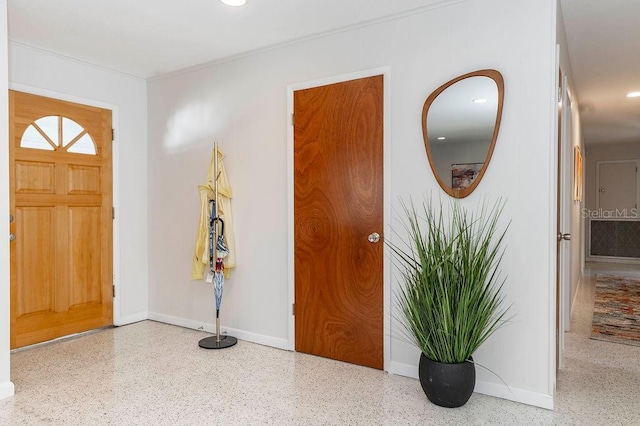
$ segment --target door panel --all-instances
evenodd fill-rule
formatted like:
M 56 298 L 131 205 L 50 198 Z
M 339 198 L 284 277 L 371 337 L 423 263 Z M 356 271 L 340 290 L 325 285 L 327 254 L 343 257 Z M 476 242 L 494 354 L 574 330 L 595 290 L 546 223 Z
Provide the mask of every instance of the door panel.
M 68 167 L 68 182 L 69 186 L 68 190 L 68 194 L 72 195 L 87 194 L 100 194 L 101 190 L 100 186 L 101 182 L 100 178 L 101 172 L 100 167 L 92 166 L 70 164 Z
M 16 161 L 15 166 L 16 193 L 42 193 L 51 194 L 55 193 L 55 189 L 54 185 L 55 179 L 55 164 L 42 162 L 38 163 L 32 162 Z
M 80 305 L 100 302 L 101 298 L 100 286 L 101 270 L 100 247 L 101 243 L 100 232 L 100 207 L 69 207 L 69 225 L 70 259 L 70 271 L 71 309 Z
M 18 245 L 17 262 L 18 282 L 16 300 L 16 316 L 19 318 L 23 316 L 54 311 L 55 263 L 55 212 L 53 207 L 26 207 L 17 209 L 15 217 L 16 223 L 20 224 L 15 234 L 17 239 L 22 243 Z
M 10 148 L 10 208 L 15 217 L 9 228 L 17 237 L 10 245 L 11 268 L 11 348 L 19 347 L 112 324 L 112 240 L 111 111 L 18 92 L 10 91 Z
M 294 92 L 294 174 L 295 305 L 295 350 L 379 369 L 383 369 L 383 242 L 372 243 L 366 238 L 373 233 L 383 234 L 383 77 L 377 76 Z

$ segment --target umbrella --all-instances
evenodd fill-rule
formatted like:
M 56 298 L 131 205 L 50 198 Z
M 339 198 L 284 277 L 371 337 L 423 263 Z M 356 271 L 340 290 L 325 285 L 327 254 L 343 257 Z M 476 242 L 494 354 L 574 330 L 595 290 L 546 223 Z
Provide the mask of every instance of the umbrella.
M 214 273 L 213 281 L 215 293 L 216 305 L 216 318 L 219 318 L 219 312 L 221 304 L 224 284 L 224 275 L 223 271 L 224 269 L 224 265 L 222 259 L 218 259 L 216 263 L 216 269 Z

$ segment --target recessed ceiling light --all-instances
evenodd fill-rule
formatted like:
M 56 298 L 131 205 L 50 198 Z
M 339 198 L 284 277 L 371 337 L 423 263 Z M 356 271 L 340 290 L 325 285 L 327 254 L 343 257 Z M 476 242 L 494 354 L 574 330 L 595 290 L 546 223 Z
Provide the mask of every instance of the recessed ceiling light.
M 440 137 L 438 137 L 437 140 L 444 140 L 447 138 L 443 136 Z
M 238 6 L 242 6 L 246 4 L 246 0 L 221 0 L 222 3 L 229 6 L 233 6 L 237 7 Z
M 640 97 L 640 92 L 631 92 L 627 94 L 627 97 L 631 98 Z
M 478 98 L 480 99 L 475 99 L 471 102 L 476 103 L 485 103 L 489 100 L 482 98 Z

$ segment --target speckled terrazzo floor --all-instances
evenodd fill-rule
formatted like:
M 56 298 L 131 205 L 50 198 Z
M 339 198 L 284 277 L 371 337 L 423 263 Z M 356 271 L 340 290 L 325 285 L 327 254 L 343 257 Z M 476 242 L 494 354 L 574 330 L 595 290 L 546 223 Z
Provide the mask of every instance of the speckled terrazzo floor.
M 205 333 L 149 321 L 39 346 L 12 354 L 12 377 L 17 389 L 17 395 L 0 402 L 0 425 L 341 425 L 640 425 L 640 348 L 588 340 L 591 314 L 588 310 L 590 281 L 586 278 L 577 303 L 574 330 L 567 336 L 567 369 L 559 375 L 559 393 L 555 412 L 476 394 L 460 409 L 445 409 L 429 403 L 416 380 L 326 359 L 284 351 L 240 341 L 235 347 L 221 351 L 209 351 L 198 348 L 197 342 Z
M 571 331 L 565 334 L 565 368 L 559 372 L 556 402 L 556 411 L 568 414 L 575 424 L 584 425 L 640 425 L 640 347 L 601 341 L 590 339 L 595 290 L 595 277 L 599 273 L 640 277 L 640 265 L 631 265 L 604 263 L 587 263 L 574 306 L 571 318 Z

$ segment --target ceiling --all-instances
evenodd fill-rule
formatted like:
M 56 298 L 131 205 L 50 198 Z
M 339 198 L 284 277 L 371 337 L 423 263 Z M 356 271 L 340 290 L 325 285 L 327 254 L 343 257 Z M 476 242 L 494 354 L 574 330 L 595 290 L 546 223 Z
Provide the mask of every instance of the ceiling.
M 214 0 L 8 0 L 9 28 L 10 40 L 34 46 L 139 77 L 146 78 L 278 44 L 376 20 L 443 2 L 439 0 L 250 0 L 242 7 L 231 7 Z
M 248 0 L 246 6 L 239 8 L 226 6 L 215 0 L 8 0 L 9 40 L 54 52 L 141 78 L 147 78 L 263 48 L 378 20 L 447 2 L 441 0 Z M 640 98 L 626 99 L 627 92 L 640 90 L 640 0 L 560 0 L 563 12 L 576 91 L 575 98 L 579 101 L 584 137 L 587 144 L 626 141 L 640 141 Z
M 640 90 L 640 0 L 561 0 L 572 68 L 581 114 L 583 133 L 586 144 L 621 142 L 640 142 L 640 98 L 626 98 L 627 93 Z

